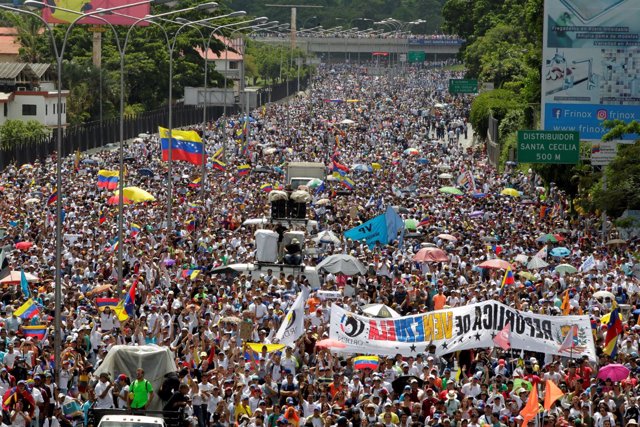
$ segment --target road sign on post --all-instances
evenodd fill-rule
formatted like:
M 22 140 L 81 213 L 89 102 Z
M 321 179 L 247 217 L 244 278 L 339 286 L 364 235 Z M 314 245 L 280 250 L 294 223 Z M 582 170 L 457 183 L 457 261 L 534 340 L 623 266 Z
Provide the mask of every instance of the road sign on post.
M 550 131 L 528 130 L 517 131 L 518 163 L 566 164 L 577 164 L 580 157 L 580 143 L 579 132 L 567 131 Z
M 449 79 L 449 94 L 463 94 L 478 93 L 478 83 L 476 79 Z
M 423 51 L 409 51 L 408 54 L 408 61 L 409 63 L 413 63 L 424 62 L 426 59 L 426 53 Z

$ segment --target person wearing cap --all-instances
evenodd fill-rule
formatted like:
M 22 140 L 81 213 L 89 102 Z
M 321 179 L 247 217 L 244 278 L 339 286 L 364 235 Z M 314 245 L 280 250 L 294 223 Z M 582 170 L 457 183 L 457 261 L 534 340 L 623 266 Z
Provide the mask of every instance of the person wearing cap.
M 97 409 L 110 409 L 114 408 L 113 394 L 112 393 L 113 383 L 110 381 L 108 373 L 104 372 L 99 375 L 99 381 L 95 384 L 94 390 L 96 397 L 96 401 L 94 407 Z
M 120 374 L 117 378 L 116 383 L 114 387 L 114 394 L 117 398 L 117 402 L 118 408 L 123 409 L 127 408 L 127 404 L 129 391 L 129 382 L 128 377 L 124 374 Z

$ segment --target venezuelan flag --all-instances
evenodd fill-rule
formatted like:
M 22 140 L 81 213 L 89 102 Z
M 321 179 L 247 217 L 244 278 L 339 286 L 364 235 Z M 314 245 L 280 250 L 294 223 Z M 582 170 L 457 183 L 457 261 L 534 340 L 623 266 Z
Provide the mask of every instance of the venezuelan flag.
M 130 233 L 132 237 L 136 237 L 139 234 L 141 230 L 141 226 L 135 223 L 132 223 L 130 227 Z
M 37 339 L 42 340 L 45 338 L 47 330 L 47 326 L 45 325 L 32 325 L 30 326 L 23 326 L 22 329 L 25 336 L 39 338 Z
M 188 278 L 191 280 L 193 280 L 200 274 L 201 270 L 197 269 L 184 269 L 181 274 L 183 278 Z
M 217 158 L 213 158 L 215 159 L 212 159 L 212 167 L 215 169 L 222 171 L 226 171 L 226 163 Z
M 195 188 L 199 187 L 200 183 L 202 179 L 201 177 L 198 177 L 194 179 L 187 185 L 191 188 Z
M 617 303 L 613 300 L 612 310 L 610 314 L 609 321 L 607 325 L 607 333 L 605 337 L 605 345 L 603 352 L 608 355 L 612 358 L 615 358 L 617 354 L 617 346 L 618 338 L 623 332 L 623 326 L 620 317 L 620 311 Z
M 196 220 L 193 216 L 186 221 L 185 222 L 186 227 L 187 231 L 194 231 L 196 227 Z
M 353 359 L 355 369 L 366 369 L 377 370 L 379 363 L 379 358 L 376 356 L 360 356 Z
M 222 157 L 223 153 L 223 147 L 221 147 L 216 150 L 217 151 L 213 154 L 212 158 L 216 159 L 220 159 Z
M 56 202 L 58 198 L 58 193 L 57 189 L 58 188 L 54 189 L 52 193 L 49 197 L 47 201 L 47 205 L 50 205 Z
M 119 177 L 119 171 L 111 170 L 100 170 L 98 173 L 98 188 L 101 188 L 109 190 L 114 190 L 118 187 Z
M 268 193 L 269 191 L 270 193 L 273 189 L 273 188 L 272 184 L 266 183 L 265 183 L 260 186 L 260 188 L 261 190 Z
M 109 307 L 113 309 L 117 306 L 119 302 L 119 298 L 115 298 L 99 297 L 101 298 L 96 298 L 96 304 L 98 308 L 101 312 L 105 307 Z
M 503 277 L 501 285 L 501 288 L 505 286 L 506 285 L 513 285 L 515 282 L 515 280 L 513 272 L 511 268 L 507 268 Z
M 251 166 L 247 164 L 242 164 L 244 165 L 239 165 L 237 168 L 237 174 L 240 176 L 244 176 L 248 174 L 249 174 L 250 170 L 251 170 Z
M 352 179 L 347 176 L 343 176 L 341 180 L 340 181 L 342 185 L 343 185 L 350 190 L 353 190 L 355 183 Z
M 29 299 L 14 312 L 15 316 L 24 319 L 30 319 L 37 315 L 39 311 L 38 307 L 33 300 L 34 299 Z
M 171 146 L 172 156 L 172 161 L 185 161 L 197 165 L 201 165 L 206 159 L 206 155 L 203 142 L 201 138 L 197 132 L 174 129 L 169 130 L 165 128 L 159 127 L 159 131 L 162 153 L 162 161 L 168 161 L 168 156 L 169 146 Z M 171 144 L 169 141 L 169 133 L 171 133 Z
M 107 219 L 105 211 L 103 211 L 100 213 L 99 222 L 100 225 L 104 223 Z

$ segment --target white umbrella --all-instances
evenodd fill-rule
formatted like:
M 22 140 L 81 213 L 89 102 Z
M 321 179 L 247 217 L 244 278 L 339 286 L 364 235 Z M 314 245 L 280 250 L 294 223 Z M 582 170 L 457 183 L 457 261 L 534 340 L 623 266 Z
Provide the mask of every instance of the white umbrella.
M 384 318 L 398 318 L 402 316 L 391 308 L 383 304 L 377 303 L 379 304 L 370 304 L 363 306 L 362 311 L 365 314 L 367 314 L 373 317 Z
M 343 124 L 355 124 L 355 121 L 349 119 L 345 119 L 338 123 Z
M 24 204 L 29 204 L 36 203 L 40 202 L 40 200 L 36 198 L 30 198 L 26 200 L 25 200 Z
M 313 241 L 317 243 L 324 243 L 328 244 L 329 243 L 340 244 L 341 241 L 339 237 L 335 235 L 336 234 L 329 230 L 324 230 L 319 233 L 316 237 L 312 238 Z
M 271 154 L 275 153 L 277 150 L 277 148 L 271 147 L 270 148 L 266 148 L 263 152 L 268 155 Z
M 348 276 L 359 274 L 366 275 L 367 269 L 359 260 L 352 256 L 344 254 L 335 254 L 337 255 L 332 255 L 326 258 L 316 266 L 316 270 L 323 270 L 332 273 L 341 273 Z
M 593 297 L 597 299 L 611 298 L 612 300 L 616 298 L 615 297 L 611 292 L 607 291 L 598 291 L 593 294 Z
M 441 179 L 452 179 L 453 177 L 453 175 L 449 173 L 442 173 L 437 176 Z
M 527 263 L 529 259 L 527 255 L 523 254 L 520 254 L 516 256 L 514 260 L 522 264 L 527 264 Z
M 244 221 L 242 225 L 260 225 L 268 223 L 268 220 L 265 218 L 254 218 L 252 219 L 248 219 Z
M 544 268 L 548 266 L 549 264 L 540 258 L 536 256 L 533 256 L 527 265 L 527 269 L 532 270 Z

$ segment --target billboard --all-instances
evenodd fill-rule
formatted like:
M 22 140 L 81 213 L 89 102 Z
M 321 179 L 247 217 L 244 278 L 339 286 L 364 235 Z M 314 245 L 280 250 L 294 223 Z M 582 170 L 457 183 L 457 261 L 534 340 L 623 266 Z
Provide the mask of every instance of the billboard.
M 81 19 L 77 22 L 81 24 L 100 25 L 105 25 L 105 20 L 114 25 L 120 25 L 131 26 L 140 18 L 144 17 L 150 13 L 150 8 L 149 3 L 141 4 L 140 0 L 44 0 L 45 6 L 42 13 L 43 18 L 46 22 L 62 24 L 70 23 L 77 19 L 80 15 L 101 9 L 107 9 L 121 7 L 113 13 L 97 15 L 104 19 L 99 19 L 95 17 L 89 17 Z M 128 7 L 124 7 L 128 4 L 137 4 L 136 6 Z M 149 25 L 144 21 L 137 25 Z
M 640 119 L 640 0 L 545 0 L 544 9 L 543 57 L 542 64 L 542 126 L 545 131 L 578 131 L 582 140 L 600 140 L 607 130 L 602 127 L 602 120 L 620 119 L 626 122 Z

